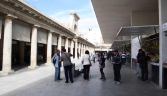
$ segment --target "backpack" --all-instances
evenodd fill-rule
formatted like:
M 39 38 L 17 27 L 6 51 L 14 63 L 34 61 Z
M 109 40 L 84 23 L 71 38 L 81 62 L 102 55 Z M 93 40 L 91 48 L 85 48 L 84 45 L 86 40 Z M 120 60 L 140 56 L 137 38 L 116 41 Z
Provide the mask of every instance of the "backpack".
M 53 59 L 53 64 L 57 63 L 56 62 L 56 57 L 58 55 L 55 55 L 55 57 Z

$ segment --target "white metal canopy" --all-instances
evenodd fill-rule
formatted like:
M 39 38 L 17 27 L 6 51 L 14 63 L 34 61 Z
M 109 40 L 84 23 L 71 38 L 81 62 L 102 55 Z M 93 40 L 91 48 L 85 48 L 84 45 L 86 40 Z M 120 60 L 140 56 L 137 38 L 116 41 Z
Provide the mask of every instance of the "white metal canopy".
M 120 31 L 118 32 L 117 36 L 135 36 L 142 35 L 146 35 L 152 32 L 153 31 L 157 32 L 157 30 L 159 27 L 159 25 L 147 25 L 145 26 L 131 26 L 121 27 Z
M 111 48 L 116 48 L 124 44 L 126 44 L 130 43 L 131 40 L 114 40 L 111 46 Z

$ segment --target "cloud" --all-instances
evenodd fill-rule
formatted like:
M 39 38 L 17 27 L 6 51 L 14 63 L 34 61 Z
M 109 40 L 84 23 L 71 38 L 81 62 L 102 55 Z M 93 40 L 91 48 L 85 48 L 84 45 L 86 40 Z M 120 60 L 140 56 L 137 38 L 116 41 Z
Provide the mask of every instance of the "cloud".
M 78 28 L 79 26 L 79 30 L 82 34 L 83 33 L 89 32 L 87 31 L 91 28 L 99 28 L 98 23 L 96 17 L 93 12 L 91 7 L 87 5 L 81 8 L 74 11 L 79 15 L 80 18 Z M 63 10 L 61 11 L 50 15 L 50 17 L 51 17 L 57 21 L 63 23 L 69 23 L 70 19 L 70 15 L 69 15 L 71 10 Z

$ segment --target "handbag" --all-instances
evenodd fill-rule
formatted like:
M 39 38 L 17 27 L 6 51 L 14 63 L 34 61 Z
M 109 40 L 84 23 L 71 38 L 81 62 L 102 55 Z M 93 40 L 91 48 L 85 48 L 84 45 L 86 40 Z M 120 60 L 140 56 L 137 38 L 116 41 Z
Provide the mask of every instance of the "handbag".
M 53 59 L 53 64 L 57 63 L 56 62 L 56 54 Z
M 67 57 L 71 64 L 72 67 L 72 65 L 71 60 L 69 59 L 65 53 L 64 53 L 66 57 Z

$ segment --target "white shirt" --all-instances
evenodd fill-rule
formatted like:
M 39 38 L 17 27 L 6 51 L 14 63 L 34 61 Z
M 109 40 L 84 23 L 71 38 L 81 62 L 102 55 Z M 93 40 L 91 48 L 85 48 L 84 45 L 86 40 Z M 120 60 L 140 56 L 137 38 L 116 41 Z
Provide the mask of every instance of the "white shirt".
M 84 54 L 82 57 L 83 66 L 84 65 L 90 65 L 90 56 L 88 54 Z
M 122 58 L 126 58 L 126 54 L 123 53 L 122 56 Z

